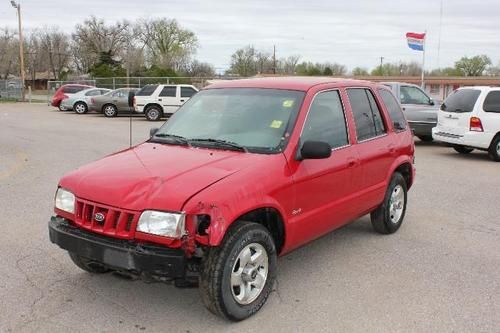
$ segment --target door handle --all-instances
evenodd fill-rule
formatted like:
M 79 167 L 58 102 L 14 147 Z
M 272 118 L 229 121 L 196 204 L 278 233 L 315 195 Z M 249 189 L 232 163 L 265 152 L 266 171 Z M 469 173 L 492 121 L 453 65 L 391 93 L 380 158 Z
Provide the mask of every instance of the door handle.
M 184 102 L 186 100 L 182 99 L 181 98 L 180 102 Z
M 356 166 L 358 163 L 359 162 L 355 159 L 352 158 L 347 160 L 348 164 L 347 163 L 348 168 L 352 168 Z
M 407 109 L 404 107 L 402 107 L 402 110 L 405 111 Z
M 161 102 L 163 100 L 160 98 L 157 100 Z

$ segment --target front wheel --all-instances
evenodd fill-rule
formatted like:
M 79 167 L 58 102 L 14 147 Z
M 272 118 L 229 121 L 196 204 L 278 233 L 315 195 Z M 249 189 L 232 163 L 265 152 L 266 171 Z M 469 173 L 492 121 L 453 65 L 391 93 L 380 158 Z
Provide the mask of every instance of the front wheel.
M 87 105 L 85 103 L 81 102 L 76 102 L 73 107 L 74 111 L 78 114 L 82 114 L 87 113 L 88 109 Z
M 276 275 L 276 269 L 277 255 L 275 245 L 272 237 L 267 229 L 261 225 L 255 223 L 243 221 L 237 221 L 228 231 L 222 244 L 218 247 L 209 248 L 203 259 L 199 281 L 201 297 L 205 305 L 212 313 L 233 321 L 239 321 L 247 318 L 256 313 L 265 303 L 272 290 Z
M 497 135 L 493 140 L 490 145 L 488 152 L 489 156 L 493 161 L 500 162 L 500 135 Z
M 407 196 L 407 185 L 403 176 L 399 173 L 395 172 L 392 177 L 386 192 L 385 197 L 383 202 L 376 210 L 371 213 L 371 219 L 372 225 L 375 231 L 382 234 L 390 234 L 396 232 L 403 222 L 406 210 Z
M 455 146 L 453 147 L 455 151 L 461 154 L 467 154 L 471 153 L 474 149 L 461 146 Z

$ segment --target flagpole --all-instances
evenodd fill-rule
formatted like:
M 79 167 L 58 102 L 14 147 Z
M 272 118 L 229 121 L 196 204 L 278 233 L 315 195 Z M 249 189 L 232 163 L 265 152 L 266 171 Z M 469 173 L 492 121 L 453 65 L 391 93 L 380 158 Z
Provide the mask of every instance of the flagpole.
M 426 36 L 427 32 L 426 30 L 424 33 L 423 49 L 422 64 L 421 82 L 421 87 L 424 91 L 425 89 L 424 80 L 425 62 L 426 39 L 427 35 Z

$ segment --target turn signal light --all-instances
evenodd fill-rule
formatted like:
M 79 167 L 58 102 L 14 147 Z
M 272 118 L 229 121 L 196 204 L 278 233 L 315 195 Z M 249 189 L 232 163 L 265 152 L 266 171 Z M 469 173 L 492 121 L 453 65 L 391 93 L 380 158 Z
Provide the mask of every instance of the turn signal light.
M 482 132 L 484 131 L 480 118 L 476 117 L 471 117 L 470 120 L 470 131 Z

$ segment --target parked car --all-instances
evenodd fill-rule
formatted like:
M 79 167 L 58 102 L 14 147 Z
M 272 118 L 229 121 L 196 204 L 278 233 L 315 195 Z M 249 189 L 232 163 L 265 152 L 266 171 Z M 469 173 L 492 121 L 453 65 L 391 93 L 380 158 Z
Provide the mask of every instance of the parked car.
M 57 89 L 53 97 L 52 98 L 51 105 L 55 107 L 59 108 L 59 110 L 63 111 L 65 110 L 61 108 L 61 101 L 69 98 L 74 94 L 86 89 L 92 88 L 93 87 L 88 85 L 74 84 L 65 84 L 67 85 L 63 85 Z
M 102 112 L 106 117 L 114 117 L 118 115 L 118 113 L 127 113 L 134 112 L 134 106 L 129 106 L 129 102 L 128 100 L 130 92 L 136 92 L 140 89 L 136 88 L 120 88 L 100 96 L 96 96 L 91 98 L 89 108 L 90 110 L 94 110 L 98 112 Z
M 383 82 L 383 84 L 391 88 L 394 94 L 398 97 L 405 115 L 414 134 L 416 136 L 423 141 L 428 142 L 433 140 L 432 133 L 432 128 L 437 125 L 437 115 L 440 107 L 436 105 L 434 101 L 426 92 L 416 85 L 412 84 L 396 82 Z
M 147 119 L 151 121 L 157 121 L 167 114 L 172 114 L 190 98 L 199 91 L 197 88 L 191 85 L 171 85 L 158 84 L 154 85 L 147 85 L 145 86 L 135 94 L 134 102 L 135 112 L 144 113 Z
M 91 98 L 105 94 L 111 91 L 110 89 L 100 88 L 89 88 L 91 89 L 82 90 L 62 100 L 60 106 L 60 110 L 73 110 L 78 114 L 82 114 L 87 113 L 89 109 L 89 105 L 91 101 Z
M 458 153 L 467 154 L 471 152 L 475 149 L 487 151 L 491 159 L 500 163 L 500 87 L 464 87 L 456 90 L 445 100 L 441 107 L 441 112 L 439 112 L 438 125 L 433 130 L 433 135 L 434 139 L 451 145 Z
M 257 312 L 263 305 L 271 292 L 276 276 L 277 258 L 370 212 L 374 230 L 385 235 L 396 232 L 403 222 L 407 203 L 407 192 L 415 178 L 413 137 L 398 102 L 387 87 L 369 82 L 326 78 L 264 78 L 216 83 L 198 93 L 159 129 L 152 129 L 150 139 L 144 143 L 96 161 L 67 174 L 60 180 L 55 198 L 55 214 L 49 223 L 50 240 L 69 252 L 71 258 L 78 267 L 93 274 L 113 271 L 159 281 L 174 281 L 178 287 L 198 281 L 203 302 L 214 313 L 231 320 L 242 320 Z

